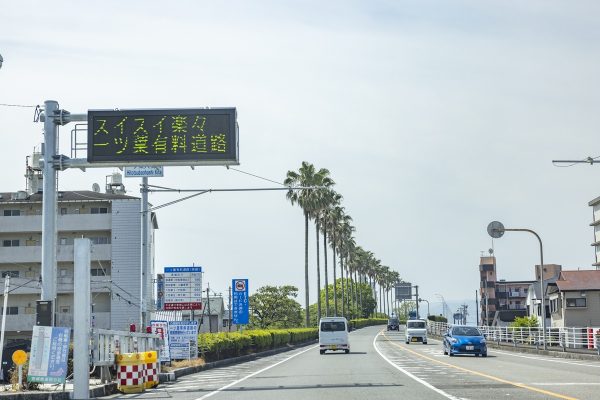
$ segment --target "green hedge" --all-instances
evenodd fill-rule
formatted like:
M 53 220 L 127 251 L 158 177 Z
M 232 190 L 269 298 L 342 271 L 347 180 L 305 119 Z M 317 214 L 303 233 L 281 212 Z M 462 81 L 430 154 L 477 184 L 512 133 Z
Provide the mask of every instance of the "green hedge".
M 295 344 L 313 340 L 318 338 L 318 332 L 316 328 L 299 328 L 295 329 L 259 330 L 249 330 L 241 332 L 205 333 L 198 335 L 198 350 L 205 360 L 210 361 L 233 357 L 251 353 L 285 346 L 291 344 Z
M 350 325 L 353 329 L 357 329 L 362 328 L 367 326 L 380 325 L 386 325 L 387 323 L 387 319 L 385 318 L 366 318 L 364 319 L 353 319 L 349 321 Z

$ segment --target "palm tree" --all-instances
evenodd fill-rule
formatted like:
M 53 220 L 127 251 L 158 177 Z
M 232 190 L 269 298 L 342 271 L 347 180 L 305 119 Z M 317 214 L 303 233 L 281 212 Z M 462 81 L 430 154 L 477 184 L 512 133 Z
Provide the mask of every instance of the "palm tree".
M 287 193 L 287 198 L 293 205 L 297 204 L 303 209 L 305 220 L 305 308 L 306 326 L 310 325 L 309 316 L 309 287 L 308 264 L 308 227 L 309 219 L 313 217 L 315 212 L 321 208 L 322 201 L 319 199 L 322 194 L 323 188 L 333 186 L 333 182 L 329 177 L 329 171 L 325 169 L 316 170 L 314 166 L 310 163 L 303 161 L 299 171 L 288 171 L 284 182 L 290 189 Z M 295 190 L 296 187 L 300 188 Z
M 318 212 L 319 218 L 318 218 L 323 235 L 324 268 L 324 274 L 325 280 L 324 284 L 325 288 L 325 296 L 326 316 L 330 316 L 329 297 L 328 262 L 328 257 L 327 253 L 328 245 L 327 240 L 328 236 L 328 225 L 334 208 L 339 205 L 342 199 L 341 195 L 330 189 L 324 193 L 323 199 L 324 201 L 325 207 Z

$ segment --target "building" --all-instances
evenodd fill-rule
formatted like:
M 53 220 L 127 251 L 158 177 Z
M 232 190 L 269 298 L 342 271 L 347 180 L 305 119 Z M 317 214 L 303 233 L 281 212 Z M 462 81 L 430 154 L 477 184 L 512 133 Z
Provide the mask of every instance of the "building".
M 73 248 L 74 239 L 84 237 L 92 241 L 91 272 L 92 325 L 98 328 L 121 330 L 129 330 L 129 323 L 139 324 L 140 317 L 141 261 L 141 199 L 126 195 L 119 176 L 113 175 L 113 180 L 108 184 L 106 193 L 95 191 L 67 191 L 58 193 L 56 278 L 57 290 L 56 308 L 57 315 L 56 326 L 72 326 L 73 320 L 74 265 Z M 2 286 L 6 276 L 10 276 L 10 293 L 8 297 L 6 332 L 6 339 L 29 338 L 36 319 L 36 301 L 40 299 L 42 226 L 42 193 L 22 191 L 14 193 L 0 193 L 0 269 Z M 154 230 L 159 227 L 153 214 L 148 240 L 149 264 L 144 283 L 146 304 L 154 304 L 152 278 L 154 274 Z M 35 190 L 42 185 L 31 185 Z
M 482 325 L 501 326 L 505 326 L 514 321 L 515 317 L 521 317 L 527 315 L 527 305 L 526 307 L 527 293 L 530 286 L 534 281 L 522 280 L 524 281 L 507 281 L 503 279 L 498 280 L 496 270 L 496 260 L 494 256 L 480 258 L 479 270 L 480 274 L 480 290 L 481 308 L 479 320 Z
M 589 202 L 588 205 L 592 207 L 593 213 L 592 212 L 593 222 L 590 223 L 594 230 L 593 233 L 593 241 L 590 245 L 594 247 L 595 253 L 595 262 L 591 265 L 600 270 L 600 197 L 597 197 Z
M 548 295 L 550 304 L 551 322 L 551 327 L 579 327 L 600 326 L 600 270 L 578 270 L 576 271 L 562 271 L 555 283 L 548 284 Z
M 535 316 L 540 322 L 542 317 L 541 308 L 540 276 L 539 264 L 535 266 L 536 280 L 533 284 L 531 284 L 528 290 L 526 303 L 527 305 L 527 316 Z M 543 290 L 545 294 L 545 305 L 546 311 L 545 315 L 546 321 L 546 326 L 551 326 L 551 318 L 548 294 L 547 289 L 549 284 L 556 282 L 562 269 L 562 266 L 557 264 L 544 264 L 544 283 Z

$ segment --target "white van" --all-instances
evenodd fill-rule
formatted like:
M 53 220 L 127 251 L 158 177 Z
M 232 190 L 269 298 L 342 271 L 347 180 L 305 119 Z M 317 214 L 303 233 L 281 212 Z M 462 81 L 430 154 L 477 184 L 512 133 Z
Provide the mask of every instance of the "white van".
M 320 319 L 319 326 L 319 342 L 320 354 L 324 354 L 328 350 L 343 350 L 347 355 L 350 351 L 350 347 L 348 337 L 348 323 L 345 317 L 326 317 Z
M 410 344 L 412 342 L 422 342 L 423 344 L 427 344 L 427 321 L 420 319 L 416 319 L 414 320 L 408 320 L 406 324 L 406 344 Z

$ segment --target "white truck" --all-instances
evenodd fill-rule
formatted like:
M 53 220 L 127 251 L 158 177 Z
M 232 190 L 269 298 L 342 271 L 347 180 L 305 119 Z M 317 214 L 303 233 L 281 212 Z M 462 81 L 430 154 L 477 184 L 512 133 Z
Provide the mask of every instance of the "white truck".
M 427 344 L 427 321 L 420 319 L 415 319 L 413 320 L 408 320 L 406 324 L 406 344 L 410 344 L 412 342 L 422 342 L 423 344 Z
M 324 354 L 328 350 L 336 351 L 337 350 L 343 350 L 347 355 L 350 351 L 350 346 L 348 336 L 349 327 L 346 318 L 342 317 L 325 317 L 320 319 L 319 326 L 319 344 L 320 354 Z

